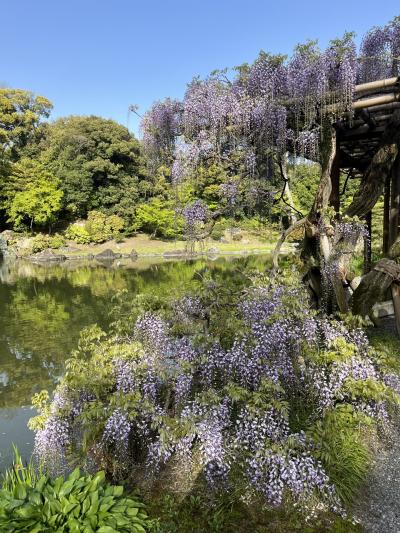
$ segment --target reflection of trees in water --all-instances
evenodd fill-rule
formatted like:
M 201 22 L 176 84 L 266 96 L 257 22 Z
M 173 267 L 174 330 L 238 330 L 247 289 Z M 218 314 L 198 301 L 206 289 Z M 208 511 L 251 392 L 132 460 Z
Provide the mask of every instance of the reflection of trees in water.
M 0 283 L 0 407 L 29 405 L 33 393 L 42 389 L 51 389 L 54 383 L 63 372 L 64 362 L 77 344 L 81 328 L 97 322 L 102 328 L 107 328 L 112 295 L 124 289 L 132 295 L 149 292 L 171 297 L 178 296 L 189 289 L 195 283 L 197 271 L 207 268 L 223 283 L 233 279 L 232 272 L 243 269 L 247 266 L 255 268 L 265 265 L 265 258 L 253 258 L 222 259 L 212 262 L 205 260 L 170 262 L 148 265 L 144 268 L 129 268 L 108 268 L 92 264 L 71 269 L 65 265 L 43 266 L 20 262 L 8 265 L 6 275 L 3 267 Z

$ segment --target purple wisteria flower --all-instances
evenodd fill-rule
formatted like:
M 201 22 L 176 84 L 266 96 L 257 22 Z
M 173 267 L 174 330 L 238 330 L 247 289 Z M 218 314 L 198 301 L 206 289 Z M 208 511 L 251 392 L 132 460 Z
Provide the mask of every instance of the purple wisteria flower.
M 117 408 L 108 419 L 105 426 L 102 439 L 105 444 L 110 445 L 114 445 L 117 450 L 126 450 L 129 443 L 129 435 L 132 427 L 127 415 L 127 414 Z

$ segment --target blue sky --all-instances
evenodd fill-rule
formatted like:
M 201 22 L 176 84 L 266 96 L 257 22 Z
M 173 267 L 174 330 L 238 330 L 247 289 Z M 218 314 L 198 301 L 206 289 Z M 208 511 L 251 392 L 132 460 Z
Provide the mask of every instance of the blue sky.
M 400 0 L 337 0 L 328 2 L 324 0 L 295 1 L 281 0 L 162 0 L 0 0 L 0 84 L 16 88 L 28 89 L 48 97 L 54 104 L 53 118 L 70 114 L 97 114 L 127 124 L 127 112 L 129 104 L 138 104 L 142 113 L 156 100 L 167 96 L 182 97 L 187 82 L 195 75 L 205 76 L 211 70 L 253 61 L 260 49 L 275 53 L 290 53 L 296 43 L 316 37 L 323 47 L 330 39 L 342 35 L 345 30 L 354 30 L 360 39 L 363 33 L 372 26 L 383 24 L 400 13 Z M 138 133 L 138 118 L 131 115 L 128 126 Z

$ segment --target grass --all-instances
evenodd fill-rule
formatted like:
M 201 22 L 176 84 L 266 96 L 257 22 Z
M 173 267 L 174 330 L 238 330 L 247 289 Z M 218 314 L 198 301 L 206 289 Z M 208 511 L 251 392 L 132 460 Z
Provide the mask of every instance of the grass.
M 251 533 L 287 533 L 291 532 L 312 533 L 332 532 L 337 533 L 361 533 L 362 529 L 349 521 L 329 513 L 323 513 L 316 519 L 307 522 L 306 516 L 297 510 L 290 504 L 275 508 L 264 506 L 260 501 L 258 505 L 246 505 L 239 497 L 233 498 L 230 493 L 224 493 L 213 499 L 208 494 L 189 494 L 183 501 L 171 495 L 165 495 L 152 500 L 149 504 L 150 514 L 155 521 L 154 533 Z

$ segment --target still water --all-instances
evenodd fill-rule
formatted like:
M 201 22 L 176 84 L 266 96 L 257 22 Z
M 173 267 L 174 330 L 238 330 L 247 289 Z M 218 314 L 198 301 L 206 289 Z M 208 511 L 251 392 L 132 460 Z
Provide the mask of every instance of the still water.
M 10 464 L 13 442 L 17 445 L 23 457 L 28 458 L 32 450 L 33 436 L 26 423 L 34 413 L 30 408 L 31 396 L 44 388 L 51 391 L 63 373 L 65 360 L 77 345 L 81 329 L 95 323 L 107 330 L 112 298 L 118 291 L 125 290 L 132 295 L 148 292 L 174 296 L 185 291 L 194 283 L 196 272 L 202 269 L 210 269 L 223 280 L 236 274 L 247 267 L 259 269 L 264 267 L 269 258 L 260 256 L 235 258 L 203 259 L 190 261 L 138 260 L 119 261 L 112 264 L 100 264 L 96 262 L 70 262 L 60 265 L 36 265 L 28 262 L 0 263 L 0 471 Z

